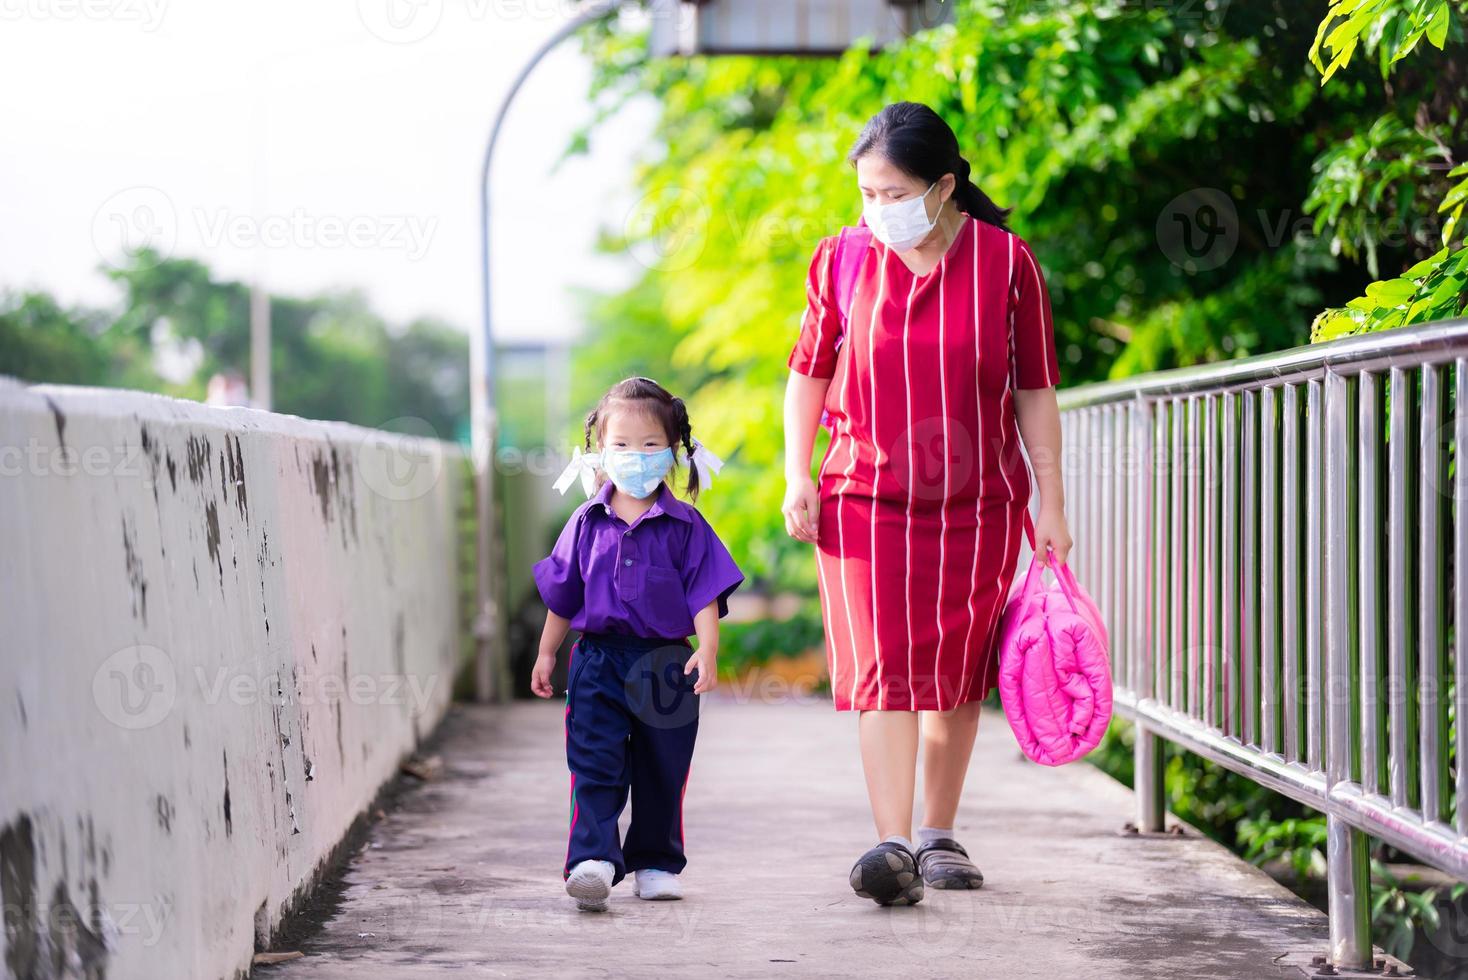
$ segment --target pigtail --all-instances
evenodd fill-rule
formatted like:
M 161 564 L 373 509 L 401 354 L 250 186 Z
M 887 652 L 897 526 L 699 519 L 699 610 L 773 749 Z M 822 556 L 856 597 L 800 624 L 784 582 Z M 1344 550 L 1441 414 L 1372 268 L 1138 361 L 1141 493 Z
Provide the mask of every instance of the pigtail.
M 953 199 L 959 210 L 979 220 L 1004 230 L 1008 232 L 1007 220 L 1012 208 L 1001 208 L 971 180 L 971 164 L 960 156 Z
M 593 444 L 594 439 L 599 443 L 599 428 L 603 415 L 603 411 L 606 401 L 604 397 L 586 416 L 584 426 L 584 453 L 591 454 L 595 448 Z M 598 488 L 604 484 L 606 478 L 604 474 L 598 470 L 594 475 L 592 481 L 592 486 Z M 588 496 L 594 491 L 588 490 Z
M 686 489 L 690 499 L 697 500 L 699 488 L 699 475 L 697 467 L 692 463 L 694 451 L 690 422 L 686 406 L 681 398 L 673 397 L 671 403 L 677 436 L 685 451 L 685 457 L 689 462 L 689 473 Z
M 586 417 L 584 431 L 584 450 L 590 453 L 593 449 L 593 435 L 597 430 L 600 405 L 590 411 Z

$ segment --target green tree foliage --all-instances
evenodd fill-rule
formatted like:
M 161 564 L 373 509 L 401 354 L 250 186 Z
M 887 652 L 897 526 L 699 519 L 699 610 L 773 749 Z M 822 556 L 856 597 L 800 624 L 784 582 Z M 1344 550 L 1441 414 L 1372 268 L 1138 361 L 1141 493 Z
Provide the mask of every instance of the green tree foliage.
M 1310 55 L 1312 61 L 1322 73 L 1322 84 L 1330 79 L 1338 69 L 1348 65 L 1358 46 L 1376 52 L 1382 78 L 1387 78 L 1395 64 L 1413 51 L 1424 37 L 1441 50 L 1452 26 L 1454 1 L 1450 0 L 1330 0 L 1327 16 L 1320 24 Z M 1329 51 L 1329 65 L 1324 62 Z
M 1468 302 L 1468 248 L 1464 247 L 1461 218 L 1468 198 L 1468 135 L 1463 131 L 1468 110 L 1468 73 L 1463 46 L 1468 4 L 1460 0 L 1332 0 L 1309 53 L 1323 85 L 1340 85 L 1357 49 L 1376 57 L 1386 111 L 1369 127 L 1328 149 L 1316 163 L 1317 179 L 1305 207 L 1316 215 L 1316 232 L 1329 232 L 1333 249 L 1353 257 L 1364 248 L 1372 276 L 1380 275 L 1375 250 L 1387 233 L 1403 239 L 1413 261 L 1396 276 L 1368 285 L 1363 295 L 1321 313 L 1313 323 L 1312 338 L 1318 340 L 1459 316 Z
M 123 293 L 119 310 L 63 309 L 45 293 L 0 294 L 0 372 L 26 380 L 123 387 L 202 399 L 209 376 L 230 368 L 247 374 L 249 359 L 249 286 L 214 278 L 202 263 L 141 252 L 123 267 L 107 271 Z M 436 321 L 419 318 L 400 331 L 392 329 L 354 292 L 311 298 L 271 297 L 274 409 L 308 418 L 338 420 L 423 434 L 422 425 L 398 420 L 421 418 L 441 437 L 452 439 L 464 428 L 468 396 L 467 337 L 460 331 Z M 175 349 L 195 363 L 192 373 L 181 381 L 168 381 L 155 366 L 159 348 Z
M 135 359 L 139 352 L 119 343 L 119 335 L 107 333 L 108 320 L 94 311 L 64 309 L 49 295 L 39 291 L 8 295 L 0 309 L 0 372 L 27 379 L 65 379 L 73 383 L 91 385 L 105 384 L 114 373 L 112 369 Z
M 1234 0 L 1230 4 L 956 0 L 953 22 L 879 52 L 859 44 L 840 58 L 744 57 L 650 59 L 643 38 L 608 28 L 588 42 L 603 67 L 592 92 L 606 120 L 627 100 L 651 95 L 662 108 L 655 139 L 636 172 L 640 202 L 605 239 L 642 260 L 646 271 L 630 292 L 592 305 L 579 392 L 586 400 L 626 373 L 650 373 L 691 399 L 695 428 L 733 462 L 706 504 L 756 576 L 813 586 L 808 547 L 791 545 L 780 526 L 780 394 L 804 302 L 804 279 L 817 241 L 858 218 L 861 200 L 845 155 L 864 122 L 887 102 L 926 101 L 955 127 L 978 182 L 998 203 L 1016 208 L 1010 225 L 1038 251 L 1051 289 L 1065 384 L 1294 346 L 1308 339 L 1307 325 L 1323 306 L 1343 303 L 1369 283 L 1368 260 L 1387 267 L 1419 261 L 1410 243 L 1387 240 L 1351 252 L 1330 244 L 1346 215 L 1316 231 L 1303 206 L 1317 185 L 1317 158 L 1369 128 L 1391 105 L 1379 86 L 1352 81 L 1322 89 L 1308 59 L 1321 12 L 1291 0 Z

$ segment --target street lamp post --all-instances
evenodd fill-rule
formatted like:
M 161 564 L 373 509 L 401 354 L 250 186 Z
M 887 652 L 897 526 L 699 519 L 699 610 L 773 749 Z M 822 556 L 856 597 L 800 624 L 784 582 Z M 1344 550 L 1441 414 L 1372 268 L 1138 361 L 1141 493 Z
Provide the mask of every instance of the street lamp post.
M 492 305 L 491 301 L 490 184 L 494 155 L 509 108 L 530 74 L 551 50 L 584 26 L 611 14 L 623 0 L 596 0 L 585 5 L 576 16 L 556 30 L 527 60 L 503 98 L 493 121 L 483 159 L 480 182 L 482 329 L 471 338 L 471 407 L 472 453 L 476 484 L 477 556 L 477 615 L 474 629 L 476 645 L 475 698 L 486 702 L 507 696 L 509 688 L 507 657 L 494 655 L 496 650 L 503 652 L 506 641 L 504 617 L 496 586 L 503 578 L 495 572 L 499 532 L 494 514 L 494 460 L 498 426 L 495 399 Z

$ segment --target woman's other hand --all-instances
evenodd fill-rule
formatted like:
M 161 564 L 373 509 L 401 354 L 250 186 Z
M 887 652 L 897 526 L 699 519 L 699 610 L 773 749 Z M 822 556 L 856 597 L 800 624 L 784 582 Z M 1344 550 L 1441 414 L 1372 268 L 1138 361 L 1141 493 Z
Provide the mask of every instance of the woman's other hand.
M 810 476 L 789 478 L 782 508 L 787 532 L 794 539 L 815 544 L 818 539 L 818 515 L 819 499 L 814 481 Z
M 1045 565 L 1049 566 L 1051 557 L 1058 563 L 1062 564 L 1066 562 L 1073 543 L 1064 512 L 1058 509 L 1042 509 L 1035 523 L 1036 548 L 1035 553 Z

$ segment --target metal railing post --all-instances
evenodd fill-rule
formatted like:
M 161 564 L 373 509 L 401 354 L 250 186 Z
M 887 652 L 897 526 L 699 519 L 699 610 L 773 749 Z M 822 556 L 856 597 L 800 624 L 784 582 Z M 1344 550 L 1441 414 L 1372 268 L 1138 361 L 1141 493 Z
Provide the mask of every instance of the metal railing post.
M 1156 832 L 1164 830 L 1165 808 L 1164 756 L 1161 737 L 1153 732 L 1146 724 L 1139 721 L 1135 727 L 1134 766 L 1134 789 L 1136 797 L 1136 823 L 1140 832 Z
M 1135 457 L 1137 488 L 1133 537 L 1136 606 L 1131 647 L 1124 654 L 1129 660 L 1128 681 L 1141 695 L 1155 698 L 1159 695 L 1156 653 L 1160 645 L 1160 633 L 1154 617 L 1158 600 L 1154 585 L 1163 574 L 1164 567 L 1154 542 L 1162 540 L 1154 521 L 1161 504 L 1160 485 L 1153 486 L 1159 472 L 1158 455 L 1166 449 L 1159 432 L 1154 442 L 1154 418 L 1160 418 L 1160 407 L 1139 399 L 1134 405 L 1131 422 L 1132 441 L 1138 450 Z M 1137 804 L 1136 823 L 1139 832 L 1163 831 L 1165 812 L 1162 738 L 1138 719 L 1134 731 L 1134 790 Z
M 1353 716 L 1355 697 L 1353 590 L 1356 572 L 1349 524 L 1354 507 L 1350 453 L 1354 441 L 1351 381 L 1328 368 L 1324 379 L 1325 425 L 1325 519 L 1324 564 L 1326 620 L 1325 627 L 1325 687 L 1327 722 L 1325 754 L 1327 786 L 1353 782 L 1353 757 L 1360 742 L 1359 725 Z M 1370 968 L 1373 954 L 1370 924 L 1370 869 L 1367 836 L 1334 814 L 1327 814 L 1328 911 L 1330 934 L 1330 960 L 1336 967 Z

